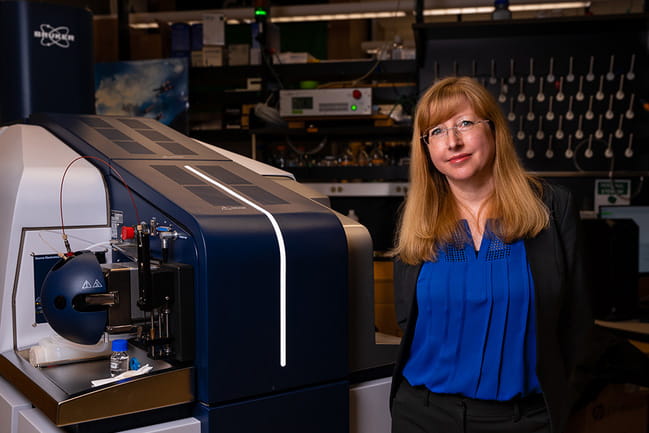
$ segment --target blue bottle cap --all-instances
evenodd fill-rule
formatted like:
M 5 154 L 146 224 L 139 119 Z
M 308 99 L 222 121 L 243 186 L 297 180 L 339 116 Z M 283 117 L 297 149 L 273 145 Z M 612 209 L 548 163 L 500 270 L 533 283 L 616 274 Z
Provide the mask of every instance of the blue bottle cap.
M 127 340 L 122 339 L 112 340 L 112 351 L 115 352 L 124 352 L 128 350 L 128 344 Z

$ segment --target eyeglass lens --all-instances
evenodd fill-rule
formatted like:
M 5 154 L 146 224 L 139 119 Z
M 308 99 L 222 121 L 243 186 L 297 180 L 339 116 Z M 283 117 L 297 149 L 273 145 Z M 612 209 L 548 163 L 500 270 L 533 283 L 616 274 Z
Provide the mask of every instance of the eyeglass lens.
M 449 130 L 454 130 L 455 135 L 459 135 L 469 131 L 474 127 L 479 124 L 488 121 L 486 120 L 473 121 L 467 120 L 460 120 L 455 126 L 446 128 L 439 127 L 435 127 L 428 129 L 422 137 L 426 143 L 439 140 L 448 136 Z

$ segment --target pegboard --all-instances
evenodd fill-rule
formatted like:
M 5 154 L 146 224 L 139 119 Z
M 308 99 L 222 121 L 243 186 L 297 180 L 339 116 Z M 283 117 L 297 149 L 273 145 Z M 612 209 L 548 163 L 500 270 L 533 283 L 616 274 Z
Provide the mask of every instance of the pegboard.
M 421 93 L 439 78 L 455 75 L 472 76 L 485 85 L 498 100 L 507 119 L 521 160 L 528 169 L 541 172 L 607 172 L 611 170 L 641 175 L 649 170 L 649 141 L 648 36 L 648 15 L 618 16 L 432 24 L 414 25 L 418 54 L 418 88 Z

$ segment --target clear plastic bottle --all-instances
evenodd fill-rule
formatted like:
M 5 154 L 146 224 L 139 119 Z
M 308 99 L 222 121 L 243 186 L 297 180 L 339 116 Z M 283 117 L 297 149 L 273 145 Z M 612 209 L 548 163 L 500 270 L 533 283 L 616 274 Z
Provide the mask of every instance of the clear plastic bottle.
M 370 153 L 369 165 L 374 166 L 385 166 L 387 161 L 386 161 L 384 153 L 382 148 L 382 144 L 379 142 Z
M 391 59 L 396 60 L 402 60 L 403 58 L 403 49 L 404 47 L 402 38 L 398 35 L 395 35 L 392 46 L 391 51 Z
M 118 339 L 112 341 L 112 353 L 110 359 L 110 372 L 112 378 L 129 370 L 129 365 L 128 344 L 127 340 Z
M 350 148 L 348 146 L 344 151 L 338 158 L 338 165 L 344 167 L 352 166 L 356 165 L 355 159 L 353 154 Z
M 369 164 L 370 158 L 367 152 L 363 149 L 361 149 L 358 154 L 358 159 L 357 159 L 359 167 L 360 166 L 368 166 Z
M 276 152 L 273 158 L 273 163 L 276 167 L 281 168 L 286 168 L 287 164 L 287 155 L 286 146 L 284 145 L 278 145 L 276 149 Z
M 504 20 L 512 18 L 512 14 L 509 8 L 509 0 L 494 0 L 494 10 L 492 14 L 492 20 Z

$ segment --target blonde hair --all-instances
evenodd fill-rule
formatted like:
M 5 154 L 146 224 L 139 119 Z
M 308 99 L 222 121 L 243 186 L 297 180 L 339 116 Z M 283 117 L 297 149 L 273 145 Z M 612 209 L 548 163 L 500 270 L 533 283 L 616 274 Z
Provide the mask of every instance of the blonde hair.
M 489 120 L 490 132 L 494 134 L 495 154 L 492 170 L 494 186 L 493 194 L 486 203 L 486 212 L 489 217 L 497 220 L 496 229 L 498 237 L 506 242 L 537 235 L 549 222 L 549 212 L 541 198 L 542 187 L 539 180 L 525 171 L 518 158 L 507 122 L 499 106 L 491 94 L 481 85 L 469 77 L 450 77 L 437 82 L 426 91 L 419 100 L 414 117 L 410 169 L 410 183 L 409 190 L 399 222 L 396 243 L 396 251 L 404 263 L 416 264 L 426 260 L 436 260 L 438 249 L 453 241 L 459 218 L 458 205 L 450 190 L 446 177 L 437 171 L 430 160 L 426 146 L 420 139 L 422 132 L 431 126 L 439 124 L 454 116 L 468 102 L 479 118 Z

